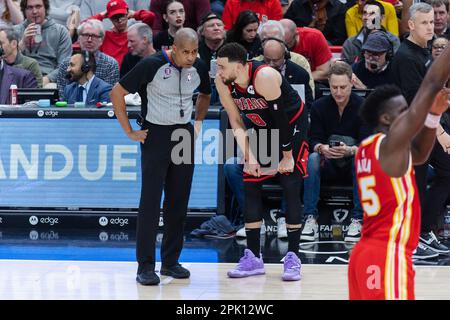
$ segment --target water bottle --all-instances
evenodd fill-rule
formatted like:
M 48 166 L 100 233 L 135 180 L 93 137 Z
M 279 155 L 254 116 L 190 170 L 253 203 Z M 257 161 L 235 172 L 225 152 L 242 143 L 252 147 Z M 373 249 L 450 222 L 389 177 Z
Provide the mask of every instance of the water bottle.
M 16 105 L 18 104 L 17 89 L 18 91 L 17 85 L 13 84 L 11 84 L 10 89 L 10 104 L 12 105 Z
M 40 24 L 36 24 L 36 33 L 34 37 L 34 42 L 37 43 L 38 43 L 42 42 L 41 27 L 41 25 Z

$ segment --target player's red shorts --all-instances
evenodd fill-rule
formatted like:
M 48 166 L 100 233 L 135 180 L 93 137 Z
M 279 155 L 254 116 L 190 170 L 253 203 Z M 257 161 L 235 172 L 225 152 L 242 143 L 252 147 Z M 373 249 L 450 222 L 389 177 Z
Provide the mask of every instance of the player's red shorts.
M 378 243 L 374 244 L 360 241 L 351 252 L 348 271 L 349 300 L 383 300 L 406 299 L 410 300 L 415 299 L 414 288 L 414 278 L 415 274 L 412 263 L 412 252 L 408 252 L 400 253 L 398 249 L 394 247 L 388 248 L 387 244 Z

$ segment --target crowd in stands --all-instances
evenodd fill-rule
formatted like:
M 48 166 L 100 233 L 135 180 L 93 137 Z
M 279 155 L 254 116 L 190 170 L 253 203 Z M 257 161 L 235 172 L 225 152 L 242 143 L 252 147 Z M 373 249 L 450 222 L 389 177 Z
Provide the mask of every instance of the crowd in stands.
M 359 121 L 358 110 L 364 98 L 355 94 L 351 89 L 371 89 L 387 83 L 398 85 L 409 104 L 412 100 L 429 66 L 448 44 L 450 37 L 449 0 L 425 0 L 418 3 L 413 0 L 127 0 L 0 0 L 0 104 L 10 104 L 9 89 L 12 83 L 21 88 L 57 88 L 62 101 L 83 103 L 87 105 L 108 101 L 111 88 L 141 60 L 159 51 L 171 48 L 175 34 L 182 27 L 192 28 L 199 33 L 199 56 L 206 64 L 210 72 L 212 91 L 211 104 L 220 105 L 214 86 L 217 50 L 225 43 L 238 42 L 246 48 L 249 60 L 262 60 L 285 76 L 291 85 L 302 86 L 302 98 L 310 114 L 310 152 L 308 168 L 309 176 L 305 181 L 304 203 L 307 219 L 302 235 L 303 241 L 317 240 L 317 203 L 320 196 L 320 181 L 335 178 L 347 181 L 351 184 L 354 170 L 351 160 L 358 145 L 371 132 Z M 428 163 L 416 169 L 422 204 L 422 220 L 428 222 L 422 229 L 421 241 L 426 244 L 416 256 L 426 255 L 428 250 L 432 250 L 440 214 L 450 194 L 450 122 L 446 115 L 439 130 L 435 150 L 429 160 L 435 170 L 436 178 L 427 192 Z M 349 241 L 357 241 L 360 235 L 362 211 L 359 198 L 355 189 L 353 218 L 348 237 Z M 225 172 L 239 173 L 239 160 L 229 162 Z M 229 183 L 236 185 L 236 176 L 227 175 Z M 330 96 L 321 96 L 326 89 L 330 91 Z M 331 146 L 330 140 L 338 141 L 337 146 Z M 232 188 L 236 194 L 241 188 Z

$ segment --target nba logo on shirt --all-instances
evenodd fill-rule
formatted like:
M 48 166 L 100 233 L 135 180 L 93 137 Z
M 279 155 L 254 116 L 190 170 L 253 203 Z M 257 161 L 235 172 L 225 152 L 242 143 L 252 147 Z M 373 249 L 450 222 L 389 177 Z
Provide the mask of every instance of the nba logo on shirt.
M 247 90 L 248 93 L 254 95 L 255 93 L 254 89 L 252 85 L 250 85 Z
M 191 73 L 188 73 L 187 76 L 187 82 L 190 82 L 192 80 L 192 76 Z

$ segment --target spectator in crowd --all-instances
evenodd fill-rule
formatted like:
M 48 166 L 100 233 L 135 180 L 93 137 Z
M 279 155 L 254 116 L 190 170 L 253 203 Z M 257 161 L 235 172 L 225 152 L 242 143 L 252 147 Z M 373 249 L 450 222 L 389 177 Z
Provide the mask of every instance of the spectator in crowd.
M 344 4 L 338 0 L 294 0 L 284 17 L 293 21 L 299 27 L 308 27 L 320 30 L 331 45 L 342 45 L 346 38 L 347 38 L 345 30 L 345 16 L 346 8 Z
M 283 17 L 285 17 L 286 12 L 288 11 L 293 1 L 294 0 L 280 0 L 280 2 L 281 4 Z
M 18 33 L 11 27 L 7 27 L 3 29 L 0 26 L 0 45 L 3 49 L 3 61 L 7 64 L 11 66 L 28 70 L 32 72 L 35 77 L 38 84 L 38 87 L 42 88 L 42 74 L 38 62 L 34 59 L 26 56 L 21 53 L 18 49 L 18 45 L 20 38 Z
M 109 94 L 112 89 L 112 86 L 94 75 L 96 66 L 94 54 L 87 52 L 82 52 L 73 54 L 67 69 L 67 73 L 72 83 L 68 85 L 64 88 L 64 96 L 66 97 L 66 101 L 70 104 L 74 104 L 76 102 L 81 102 L 86 106 L 95 105 L 99 102 L 110 102 Z
M 410 32 L 409 36 L 403 41 L 393 59 L 391 69 L 392 78 L 394 82 L 401 90 L 409 106 L 420 86 L 431 63 L 431 54 L 427 43 L 433 38 L 434 32 L 434 15 L 433 8 L 428 3 L 418 3 L 413 5 L 409 9 L 409 19 L 408 24 Z M 420 194 L 420 203 L 424 205 L 427 182 L 427 178 L 428 164 L 426 163 L 414 167 L 417 186 Z M 429 248 L 419 245 L 414 255 L 418 259 L 436 255 Z M 422 208 L 421 212 L 423 221 L 427 219 L 426 215 L 430 214 Z
M 327 80 L 332 56 L 331 51 L 322 33 L 318 30 L 311 28 L 298 28 L 292 20 L 286 19 L 282 19 L 281 22 L 285 31 L 285 41 L 290 51 L 298 53 L 304 56 L 309 61 L 314 81 L 322 81 Z
M 393 47 L 385 33 L 381 31 L 370 33 L 366 41 L 362 46 L 363 58 L 352 66 L 353 72 L 364 85 L 364 88 L 373 89 L 378 86 L 385 84 L 389 84 L 393 83 L 390 71 L 391 66 L 390 62 L 393 57 Z
M 285 41 L 285 33 L 284 28 L 280 21 L 270 20 L 261 25 L 258 31 L 259 37 L 262 42 L 267 38 L 276 38 Z M 307 71 L 310 78 L 309 85 L 312 91 L 313 96 L 314 98 L 314 91 L 315 87 L 310 65 L 307 59 L 303 56 L 301 54 L 289 51 L 290 58 L 289 60 L 296 64 Z M 263 55 L 259 56 L 254 59 L 262 61 L 264 59 Z
M 129 27 L 128 32 L 128 42 L 129 52 L 125 55 L 120 71 L 120 76 L 121 78 L 127 73 L 143 58 L 151 55 L 157 51 L 153 48 L 152 35 L 152 30 L 147 24 L 143 23 L 136 23 Z
M 153 12 L 145 10 L 139 10 L 137 11 L 129 10 L 127 3 L 123 0 L 110 0 L 106 6 L 106 10 L 88 19 L 96 19 L 101 21 L 105 18 L 109 18 L 113 22 L 113 27 L 111 30 L 107 30 L 102 44 L 100 48 L 100 51 L 116 59 L 120 68 L 123 58 L 128 51 L 128 40 L 127 36 L 128 24 L 128 19 L 133 19 L 144 22 L 151 27 L 155 16 Z
M 358 34 L 363 26 L 363 13 L 366 3 L 374 4 L 375 0 L 358 0 L 357 4 L 348 9 L 345 15 L 345 24 L 348 37 L 352 37 Z M 375 20 L 386 30 L 398 37 L 399 35 L 399 27 L 397 18 L 394 6 L 390 3 L 382 1 L 376 1 L 382 5 L 384 9 L 382 14 L 384 15 L 383 20 Z M 380 29 L 379 27 L 376 28 Z
M 105 0 L 81 0 L 80 9 L 80 15 L 81 21 L 84 21 L 90 17 L 98 13 L 98 12 L 102 12 L 105 8 Z M 140 10 L 148 10 L 149 6 L 150 0 L 127 0 L 128 8 L 135 11 Z M 110 19 L 104 19 L 102 22 L 104 30 L 112 29 L 113 25 Z M 128 21 L 129 25 L 130 25 L 136 21 L 133 18 Z
M 77 34 L 79 35 L 79 43 L 81 51 L 87 51 L 95 55 L 96 67 L 95 75 L 111 85 L 113 85 L 119 81 L 119 67 L 117 61 L 113 58 L 103 53 L 99 49 L 102 44 L 105 35 L 102 23 L 98 20 L 88 20 L 80 24 L 77 30 Z M 68 57 L 60 64 L 57 79 L 57 87 L 59 91 L 60 99 L 64 101 L 64 87 L 70 82 L 66 77 L 66 71 L 69 65 L 70 57 Z
M 263 23 L 269 20 L 280 20 L 283 16 L 281 7 L 280 0 L 227 0 L 225 6 L 222 18 L 225 25 L 225 30 L 230 30 L 237 22 L 238 17 L 241 12 L 247 10 L 253 11 L 256 15 L 258 17 L 259 21 Z
M 438 240 L 435 234 L 438 224 L 438 218 L 443 216 L 440 214 L 445 210 L 447 202 L 450 196 L 450 110 L 442 115 L 440 125 L 436 131 L 437 140 L 432 151 L 429 162 L 434 169 L 435 174 L 432 183 L 426 192 L 425 201 L 422 207 L 427 212 L 423 217 L 421 224 L 421 232 L 419 240 L 422 244 L 433 252 L 446 255 L 450 252 L 449 248 Z
M 318 241 L 318 226 L 317 222 L 318 212 L 318 203 L 320 191 L 321 180 L 334 181 L 348 181 L 348 177 L 352 177 L 353 189 L 353 206 L 351 223 L 345 236 L 344 241 L 358 241 L 360 237 L 361 225 L 363 212 L 359 198 L 355 176 L 354 156 L 360 142 L 371 133 L 359 117 L 359 111 L 364 99 L 352 92 L 352 71 L 350 66 L 343 62 L 335 62 L 330 69 L 329 80 L 331 95 L 321 97 L 313 103 L 310 115 L 311 120 L 309 137 L 311 154 L 309 155 L 307 168 L 308 176 L 304 181 L 304 211 L 307 218 L 301 236 L 301 240 L 308 241 Z
M 175 33 L 181 28 L 182 28 L 185 21 L 185 11 L 183 5 L 180 1 L 176 0 L 170 0 L 167 4 L 166 10 L 164 11 L 163 18 L 167 24 L 168 28 L 159 32 L 154 39 L 154 47 L 157 51 L 162 49 L 166 50 L 170 49 L 173 44 Z
M 29 71 L 24 69 L 11 66 L 4 62 L 2 51 L 2 47 L 0 45 L 0 104 L 11 104 L 10 86 L 14 84 L 19 88 L 37 88 L 37 83 L 35 78 L 33 74 Z
M 392 74 L 395 84 L 400 88 L 409 105 L 416 93 L 423 79 L 431 61 L 431 55 L 428 46 L 428 42 L 432 39 L 434 32 L 433 24 L 434 16 L 433 9 L 429 4 L 423 3 L 419 3 L 410 7 L 410 17 L 409 22 L 410 34 L 401 44 L 393 59 L 392 68 Z
M 255 12 L 249 10 L 245 10 L 240 12 L 237 18 L 236 22 L 231 29 L 227 31 L 226 38 L 226 43 L 236 42 L 242 45 L 246 50 L 248 54 L 248 61 L 255 57 L 259 56 L 262 50 L 261 46 L 261 42 L 257 32 L 259 25 L 259 20 Z
M 450 33 L 449 0 L 431 0 L 430 3 L 433 8 L 434 12 L 434 32 L 436 36 L 444 36 L 448 39 L 450 39 Z
M 424 219 L 421 224 L 421 234 L 419 240 L 422 244 L 430 249 L 434 252 L 440 254 L 449 254 L 449 248 L 440 242 L 433 231 L 437 229 L 438 220 L 450 196 L 450 109 L 446 113 L 442 114 L 440 124 L 436 131 L 436 136 L 437 140 L 430 156 L 429 163 L 434 170 L 434 177 L 432 182 L 426 193 L 425 202 L 422 209 L 429 213 L 423 217 Z M 433 61 L 439 56 L 448 45 L 449 40 L 442 36 L 434 39 L 432 45 L 432 55 Z M 450 79 L 446 86 L 450 88 Z
M 199 45 L 199 53 L 200 59 L 204 61 L 208 69 L 211 80 L 211 85 L 212 89 L 211 100 L 212 105 L 220 103 L 217 91 L 215 87 L 214 80 L 216 75 L 217 65 L 217 52 L 224 43 L 225 41 L 225 35 L 224 24 L 218 15 L 212 12 L 210 12 L 203 18 L 200 26 L 198 32 L 200 36 Z
M 350 64 L 358 61 L 361 57 L 361 50 L 362 44 L 366 41 L 367 37 L 371 32 L 378 31 L 384 31 L 392 44 L 396 53 L 400 45 L 400 41 L 398 37 L 388 31 L 378 22 L 384 20 L 384 7 L 379 1 L 372 1 L 366 3 L 363 10 L 362 21 L 363 26 L 357 35 L 349 38 L 344 42 L 341 55 L 341 59 Z
M 434 60 L 441 54 L 444 49 L 448 46 L 449 40 L 448 38 L 441 36 L 439 36 L 434 39 L 433 38 L 432 47 L 432 59 Z
M 300 95 L 305 104 L 306 110 L 310 110 L 314 99 L 313 98 L 312 91 L 309 85 L 310 76 L 307 71 L 291 61 L 290 58 L 290 54 L 283 40 L 280 40 L 276 38 L 267 38 L 262 42 L 263 50 L 264 62 L 281 73 L 291 85 L 304 85 L 304 94 Z
M 73 0 L 69 1 L 65 0 L 50 0 L 50 6 L 49 17 L 53 19 L 57 23 L 67 27 L 71 36 L 73 43 L 76 39 L 76 30 L 80 23 L 80 8 L 81 0 Z
M 184 27 L 188 27 L 197 30 L 201 22 L 202 17 L 204 17 L 211 9 L 209 0 L 181 0 L 185 11 L 185 18 Z M 153 29 L 154 34 L 158 34 L 161 30 L 167 29 L 167 24 L 164 22 L 163 15 L 165 13 L 166 5 L 170 0 L 150 0 L 150 9 L 155 15 L 155 21 L 152 29 Z
M 24 19 L 17 0 L 0 0 L 0 24 L 18 24 L 22 23 Z
M 20 24 L 13 27 L 18 31 L 22 38 L 19 43 L 19 47 L 22 53 L 27 56 L 35 59 L 39 64 L 43 77 L 43 84 L 44 86 L 51 82 L 56 82 L 57 78 L 58 68 L 62 61 L 71 55 L 72 51 L 72 42 L 67 28 L 58 24 L 52 19 L 48 17 L 49 7 L 49 0 L 21 0 L 20 6 L 26 20 Z

